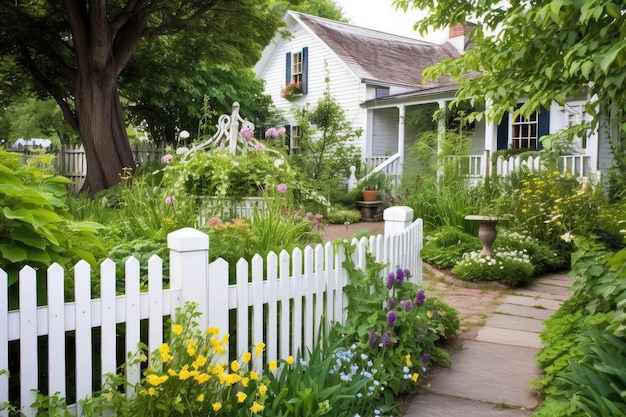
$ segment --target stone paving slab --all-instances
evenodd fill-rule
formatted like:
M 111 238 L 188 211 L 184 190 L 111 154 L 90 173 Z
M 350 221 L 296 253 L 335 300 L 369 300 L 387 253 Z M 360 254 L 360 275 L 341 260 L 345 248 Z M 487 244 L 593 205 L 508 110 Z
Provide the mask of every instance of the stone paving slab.
M 544 292 L 535 291 L 522 289 L 516 289 L 514 295 L 519 295 L 531 297 L 547 299 L 563 301 L 567 300 L 571 294 L 552 294 Z
M 539 397 L 528 388 L 528 383 L 539 375 L 540 371 L 535 366 L 536 361 L 535 356 L 539 349 L 474 341 L 464 341 L 461 349 L 453 354 L 451 368 L 441 368 L 434 371 L 431 387 L 434 392 L 462 398 L 470 398 L 474 400 L 495 404 L 504 403 L 512 406 L 533 409 L 539 404 Z
M 542 320 L 525 317 L 521 317 L 502 314 L 494 314 L 488 318 L 484 326 L 486 327 L 517 330 L 539 333 L 545 328 Z
M 571 282 L 575 281 L 575 278 L 570 277 L 568 272 L 564 272 L 562 273 L 549 273 L 542 275 L 538 277 L 537 281 L 541 281 L 545 279 L 551 279 L 563 281 L 567 281 Z
M 536 283 L 546 285 L 550 285 L 569 288 L 573 283 L 575 281 L 571 279 L 565 279 L 551 278 L 542 277 L 542 278 L 537 280 Z
M 516 305 L 512 304 L 501 304 L 496 310 L 497 313 L 513 315 L 516 316 L 532 318 L 540 320 L 545 320 L 551 316 L 555 311 L 545 309 L 541 309 L 532 307 Z
M 452 397 L 426 392 L 421 392 L 418 396 L 411 401 L 410 405 L 406 411 L 403 417 L 522 417 L 530 415 L 532 411 L 500 407 L 493 404 L 467 399 Z
M 479 331 L 475 339 L 477 341 L 516 346 L 540 349 L 542 346 L 538 333 L 518 330 L 487 327 L 482 327 Z
M 539 283 L 534 283 L 520 288 L 520 290 L 525 290 L 536 291 L 542 293 L 562 295 L 569 297 L 571 294 L 568 288 L 562 287 L 561 286 L 547 285 Z
M 501 302 L 505 303 L 525 306 L 532 307 L 540 306 L 546 309 L 555 311 L 559 309 L 561 302 L 557 300 L 553 300 L 540 298 L 535 298 L 526 296 L 514 295 L 509 295 Z

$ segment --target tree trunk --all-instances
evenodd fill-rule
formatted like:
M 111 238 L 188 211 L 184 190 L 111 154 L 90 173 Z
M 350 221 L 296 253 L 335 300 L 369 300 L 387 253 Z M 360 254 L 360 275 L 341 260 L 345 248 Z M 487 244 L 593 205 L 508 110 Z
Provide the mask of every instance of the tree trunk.
M 81 137 L 84 146 L 87 164 L 87 174 L 84 187 L 93 194 L 110 187 L 120 182 L 124 168 L 130 168 L 134 174 L 135 164 L 131 148 L 127 137 L 122 109 L 117 90 L 117 84 L 115 71 L 78 71 L 75 86 L 76 113 Z

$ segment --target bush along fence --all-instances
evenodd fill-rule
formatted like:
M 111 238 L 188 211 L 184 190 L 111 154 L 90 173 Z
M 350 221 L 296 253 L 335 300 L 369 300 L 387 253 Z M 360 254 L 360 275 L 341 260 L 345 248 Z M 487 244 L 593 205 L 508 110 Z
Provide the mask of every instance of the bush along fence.
M 346 255 L 345 246 L 331 243 L 268 255 L 265 260 L 257 254 L 250 262 L 242 259 L 236 263 L 236 284 L 228 285 L 228 263 L 221 259 L 208 263 L 209 237 L 205 234 L 190 227 L 168 234 L 170 254 L 169 286 L 163 274 L 162 261 L 157 255 L 149 259 L 148 267 L 147 292 L 141 282 L 139 262 L 132 257 L 125 263 L 124 294 L 116 293 L 115 265 L 110 259 L 102 262 L 98 276 L 84 260 L 76 264 L 73 273 L 73 289 L 65 288 L 66 272 L 56 263 L 41 274 L 28 266 L 19 273 L 19 309 L 11 310 L 7 284 L 7 274 L 0 269 L 0 369 L 0 376 L 0 404 L 11 401 L 27 417 L 36 415 L 37 409 L 30 407 L 37 399 L 37 391 L 75 404 L 69 408 L 77 416 L 82 413 L 81 399 L 88 398 L 103 386 L 106 375 L 115 373 L 124 366 L 126 379 L 133 385 L 141 380 L 141 363 L 131 360 L 141 341 L 151 352 L 162 345 L 167 336 L 166 318 L 175 315 L 176 309 L 190 302 L 198 306 L 200 328 L 216 327 L 231 334 L 229 359 L 239 357 L 257 343 L 264 342 L 267 348 L 264 357 L 255 358 L 254 367 L 260 369 L 269 358 L 286 358 L 311 348 L 320 336 L 320 325 L 343 321 L 348 300 L 343 290 L 348 282 L 348 274 L 342 263 Z M 407 207 L 393 207 L 385 210 L 385 234 L 353 241 L 355 249 L 351 256 L 357 268 L 365 269 L 367 252 L 378 262 L 387 264 L 381 279 L 400 266 L 413 272 L 412 281 L 421 285 L 422 220 L 412 221 L 414 211 Z M 45 275 L 46 300 L 37 300 L 39 275 Z M 64 302 L 69 290 L 73 290 L 72 302 Z M 92 293 L 92 288 L 99 288 L 99 298 Z M 130 385 L 126 391 L 127 395 L 134 395 Z M 9 411 L 3 410 L 0 416 L 7 416 Z

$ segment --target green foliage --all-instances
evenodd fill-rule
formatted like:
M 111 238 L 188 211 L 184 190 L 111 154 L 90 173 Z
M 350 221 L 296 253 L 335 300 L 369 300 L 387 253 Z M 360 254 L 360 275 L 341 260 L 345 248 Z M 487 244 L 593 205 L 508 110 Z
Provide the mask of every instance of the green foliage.
M 369 255 L 366 260 L 366 272 L 355 268 L 348 246 L 347 258 L 343 266 L 348 270 L 350 282 L 344 289 L 350 300 L 347 310 L 347 320 L 341 332 L 352 338 L 357 343 L 358 351 L 382 361 L 385 370 L 379 378 L 382 384 L 390 389 L 396 395 L 411 389 L 413 382 L 426 372 L 431 363 L 448 364 L 450 359 L 448 353 L 438 345 L 456 334 L 459 326 L 458 313 L 453 309 L 434 299 L 427 298 L 423 290 L 413 283 L 407 281 L 411 272 L 400 269 L 392 273 L 385 279 L 380 276 L 383 265 L 376 263 Z
M 331 207 L 328 214 L 328 223 L 333 224 L 345 224 L 346 222 L 351 223 L 356 223 L 360 220 L 361 216 L 361 211 L 354 209 L 349 209 L 337 207 Z
M 70 182 L 66 178 L 54 175 L 46 166 L 50 166 L 51 156 L 30 157 L 26 164 L 21 162 L 21 155 L 7 152 L 0 149 L 0 205 L 2 209 L 0 213 L 0 267 L 9 273 L 9 286 L 17 280 L 16 272 L 25 265 L 45 269 L 55 261 L 65 268 L 82 259 L 95 265 L 95 256 L 99 254 L 102 248 L 95 232 L 102 227 L 94 222 L 76 222 L 67 210 L 65 200 L 67 192 L 65 185 Z
M 335 190 L 343 189 L 344 182 L 350 175 L 349 166 L 360 166 L 360 150 L 350 142 L 355 138 L 360 136 L 360 132 L 354 131 L 351 125 L 346 119 L 344 111 L 332 96 L 328 87 L 323 95 L 317 102 L 314 108 L 304 111 L 297 109 L 294 114 L 301 131 L 300 153 L 292 156 L 293 164 L 300 167 L 308 181 L 314 184 L 317 190 L 325 196 L 329 197 Z
M 425 243 L 421 253 L 423 260 L 439 268 L 450 269 L 461 259 L 464 253 L 475 250 L 479 250 L 482 246 L 478 237 L 470 235 L 455 227 L 449 226 L 444 226 L 436 232 L 425 237 Z
M 528 281 L 534 274 L 534 269 L 529 256 L 524 250 L 511 250 L 510 248 L 494 249 L 491 255 L 481 256 L 479 251 L 474 251 L 465 253 L 462 258 L 452 269 L 452 273 L 461 279 L 467 281 L 497 281 L 509 285 L 514 286 L 522 284 Z

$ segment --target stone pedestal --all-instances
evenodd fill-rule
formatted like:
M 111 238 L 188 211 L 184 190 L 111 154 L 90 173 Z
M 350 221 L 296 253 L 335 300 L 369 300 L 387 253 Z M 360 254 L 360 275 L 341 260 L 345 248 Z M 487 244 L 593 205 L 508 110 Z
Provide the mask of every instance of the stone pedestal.
M 473 215 L 464 216 L 466 220 L 477 221 L 479 222 L 479 230 L 478 235 L 483 245 L 480 255 L 483 257 L 492 255 L 492 250 L 491 246 L 495 240 L 497 235 L 496 225 L 497 225 L 499 219 L 494 217 L 487 216 Z
M 382 211 L 379 214 L 379 209 L 382 208 L 383 202 L 378 200 L 376 201 L 358 201 L 355 203 L 357 208 L 361 211 L 361 221 L 370 222 L 375 222 L 382 221 L 383 215 Z

